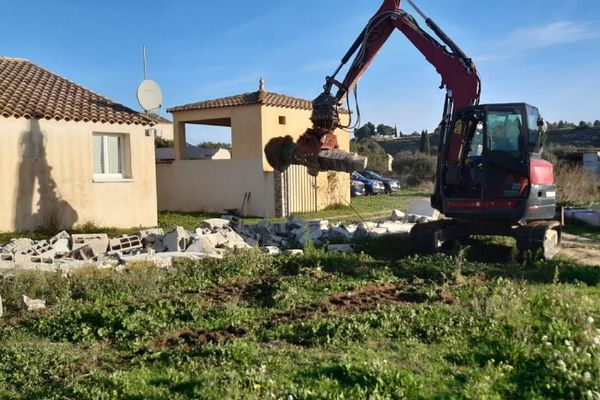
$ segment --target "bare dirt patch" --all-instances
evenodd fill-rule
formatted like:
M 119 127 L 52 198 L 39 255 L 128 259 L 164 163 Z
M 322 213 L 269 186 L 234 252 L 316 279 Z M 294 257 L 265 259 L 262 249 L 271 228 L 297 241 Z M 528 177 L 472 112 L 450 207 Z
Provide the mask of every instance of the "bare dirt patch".
M 328 297 L 319 304 L 301 307 L 287 313 L 275 315 L 267 320 L 265 324 L 267 328 L 277 324 L 295 322 L 323 315 L 355 313 L 372 310 L 381 305 L 401 305 L 430 302 L 442 302 L 448 304 L 455 304 L 459 301 L 451 294 L 441 291 L 432 297 L 414 288 L 398 284 L 386 283 L 388 284 L 370 284 L 357 291 L 338 293 Z
M 591 239 L 571 234 L 563 233 L 562 238 L 561 250 L 559 254 L 574 260 L 580 263 L 591 266 L 600 266 L 600 241 L 596 241 Z

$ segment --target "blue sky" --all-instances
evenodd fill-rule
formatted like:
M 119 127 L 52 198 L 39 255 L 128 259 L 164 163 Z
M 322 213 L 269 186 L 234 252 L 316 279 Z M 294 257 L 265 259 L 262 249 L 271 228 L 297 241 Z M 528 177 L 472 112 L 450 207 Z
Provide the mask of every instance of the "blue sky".
M 148 47 L 148 76 L 161 85 L 165 97 L 161 115 L 171 117 L 164 109 L 176 105 L 257 90 L 259 76 L 265 78 L 267 90 L 310 99 L 319 94 L 326 75 L 332 73 L 341 58 L 381 2 L 377 0 L 275 0 L 220 2 L 203 0 L 157 1 L 114 1 L 90 2 L 79 0 L 47 1 L 5 2 L 0 20 L 0 55 L 24 58 L 130 107 L 139 109 L 135 95 L 137 85 L 143 77 L 142 46 Z M 525 101 L 539 107 L 542 114 L 550 121 L 562 119 L 573 121 L 600 119 L 600 1 L 596 0 L 415 0 L 421 9 L 436 21 L 475 62 L 482 80 L 482 102 Z M 362 120 L 395 125 L 404 132 L 435 128 L 442 111 L 443 91 L 438 89 L 440 78 L 434 70 L 398 31 L 391 38 L 360 82 L 358 88 Z M 228 134 L 208 129 L 194 132 L 189 141 L 212 140 L 229 141 Z

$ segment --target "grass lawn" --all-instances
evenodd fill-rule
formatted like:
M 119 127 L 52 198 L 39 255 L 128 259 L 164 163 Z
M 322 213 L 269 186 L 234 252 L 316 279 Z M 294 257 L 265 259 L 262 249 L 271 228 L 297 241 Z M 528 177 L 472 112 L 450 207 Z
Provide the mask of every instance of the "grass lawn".
M 34 271 L 0 282 L 0 293 L 6 310 L 0 321 L 0 398 L 5 399 L 231 399 L 347 399 L 384 398 L 437 399 L 594 398 L 600 391 L 600 270 L 563 261 L 519 264 L 513 261 L 476 263 L 466 247 L 453 256 L 403 256 L 393 261 L 379 256 L 394 248 L 400 255 L 404 243 L 395 237 L 360 244 L 365 254 L 346 255 L 328 254 L 310 246 L 303 256 L 269 256 L 255 252 L 234 254 L 224 260 L 180 261 L 175 269 L 165 270 L 142 264 L 123 271 L 80 271 L 67 277 Z M 28 313 L 20 309 L 21 294 L 47 300 L 48 310 Z
M 315 213 L 302 213 L 298 215 L 306 219 L 325 219 L 351 221 L 359 221 L 363 218 L 366 219 L 375 216 L 385 216 L 390 214 L 393 209 L 397 209 L 406 211 L 412 200 L 417 197 L 428 197 L 429 193 L 422 192 L 416 189 L 402 189 L 401 191 L 388 195 L 367 196 L 352 198 L 351 205 L 341 205 L 333 206 Z M 159 215 L 159 225 L 167 229 L 178 225 L 190 230 L 196 228 L 201 220 L 208 218 L 221 216 L 216 214 L 177 212 L 161 212 Z M 249 224 L 258 222 L 264 219 L 248 217 L 244 218 L 244 222 Z M 284 220 L 284 218 L 273 218 L 269 221 L 277 221 Z

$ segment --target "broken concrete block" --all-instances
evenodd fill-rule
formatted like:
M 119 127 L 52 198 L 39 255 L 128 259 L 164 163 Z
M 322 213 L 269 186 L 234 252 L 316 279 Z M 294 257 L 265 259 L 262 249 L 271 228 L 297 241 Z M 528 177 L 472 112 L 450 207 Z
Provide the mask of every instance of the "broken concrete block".
M 385 235 L 389 232 L 388 231 L 386 228 L 380 227 L 376 227 L 368 231 L 367 235 L 370 237 L 380 237 Z
M 165 234 L 162 228 L 152 228 L 150 229 L 140 230 L 139 235 L 141 240 L 145 243 L 153 243 Z
M 106 253 L 109 245 L 109 239 L 107 234 L 103 233 L 99 233 L 95 234 L 72 234 L 72 250 L 74 251 L 80 247 L 82 247 L 86 245 L 90 245 L 92 247 L 95 254 L 98 255 Z
M 217 235 L 220 235 L 220 240 L 219 247 L 222 247 L 230 249 L 248 249 L 252 247 L 247 244 L 241 236 L 235 232 L 231 230 L 222 230 L 217 233 Z
M 359 223 L 354 234 L 354 237 L 362 237 L 367 236 L 369 232 L 377 227 L 376 223 L 375 223 L 371 221 L 365 221 L 367 222 L 363 222 Z
M 5 250 L 12 253 L 21 253 L 25 252 L 31 248 L 34 243 L 32 239 L 26 238 L 19 238 L 15 239 L 12 239 L 9 243 L 4 246 Z
M 406 215 L 405 213 L 399 210 L 395 209 L 396 210 L 393 210 L 390 216 L 390 220 L 393 221 L 400 221 L 404 219 Z
M 302 249 L 286 249 L 288 250 L 284 250 L 284 254 L 290 255 L 292 256 L 296 256 L 304 254 Z
M 438 219 L 440 215 L 439 211 L 431 207 L 430 200 L 426 198 L 418 199 L 413 201 L 410 205 L 408 210 L 408 214 L 412 214 L 429 217 L 434 219 Z
M 152 248 L 155 252 L 159 253 L 164 252 L 168 250 L 166 245 L 165 245 L 161 239 L 160 239 L 152 243 Z
M 134 250 L 142 248 L 142 243 L 140 237 L 136 235 L 123 235 L 123 236 L 109 240 L 108 254 L 123 253 L 130 252 Z
M 51 257 L 45 257 L 37 255 L 26 254 L 16 253 L 14 260 L 15 265 L 23 269 L 46 269 L 52 266 L 55 260 Z
M 416 223 L 423 223 L 430 222 L 435 220 L 436 219 L 425 216 L 417 216 L 416 221 Z
M 339 253 L 350 254 L 355 252 L 355 245 L 351 244 L 331 244 L 327 246 L 327 251 L 330 252 Z
M 415 224 L 410 223 L 406 223 L 401 221 L 386 221 L 379 224 L 379 227 L 387 229 L 387 233 L 391 234 L 406 233 L 410 233 L 410 231 Z
M 332 239 L 336 239 L 347 240 L 352 238 L 353 234 L 353 233 L 349 232 L 345 227 L 341 226 L 332 226 L 327 233 L 328 238 Z
M 266 246 L 264 247 L 263 248 L 263 252 L 270 255 L 276 255 L 281 253 L 281 249 L 279 247 L 273 246 Z
M 306 226 L 307 222 L 303 219 L 295 215 L 292 215 L 288 217 L 287 223 L 287 227 L 290 229 L 295 229 L 300 228 Z
M 80 246 L 79 246 L 70 252 L 69 256 L 77 260 L 88 260 L 92 259 L 98 255 L 95 251 L 91 244 L 84 244 Z
M 167 251 L 171 252 L 175 251 L 182 252 L 186 250 L 188 246 L 190 241 L 190 237 L 186 230 L 183 227 L 179 226 L 175 230 L 165 235 L 162 239 L 162 241 L 167 248 Z
M 221 229 L 230 225 L 230 220 L 222 218 L 211 218 L 203 221 L 200 226 L 204 228 L 215 229 Z
M 185 252 L 210 252 L 215 250 L 223 241 L 223 237 L 218 233 L 212 233 L 208 234 L 203 234 L 199 236 L 186 248 Z
M 25 295 L 22 295 L 22 300 L 24 308 L 28 311 L 32 311 L 36 310 L 45 309 L 46 307 L 45 300 L 37 299 L 32 299 Z
M 55 244 L 58 240 L 65 239 L 68 241 L 72 238 L 71 237 L 67 232 L 63 230 L 48 240 L 49 243 L 51 244 Z
M 0 261 L 14 261 L 14 257 L 16 257 L 11 253 L 0 253 Z

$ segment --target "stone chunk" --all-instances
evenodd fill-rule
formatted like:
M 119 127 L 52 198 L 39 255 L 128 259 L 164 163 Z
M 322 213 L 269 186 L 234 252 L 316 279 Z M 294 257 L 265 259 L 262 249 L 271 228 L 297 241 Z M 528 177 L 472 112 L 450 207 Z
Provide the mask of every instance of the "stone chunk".
M 290 255 L 292 256 L 296 256 L 304 254 L 302 249 L 286 249 L 288 250 L 284 250 L 284 254 Z
M 266 246 L 264 247 L 263 248 L 263 252 L 270 255 L 276 255 L 281 253 L 281 249 L 279 247 L 273 246 Z
M 150 229 L 140 230 L 139 235 L 141 240 L 146 243 L 153 243 L 165 234 L 162 228 L 152 228 Z
M 229 219 L 219 218 L 210 218 L 212 219 L 208 219 L 204 220 L 201 224 L 201 227 L 205 228 L 214 229 L 221 229 L 230 225 L 230 221 Z
M 393 221 L 401 221 L 405 218 L 406 214 L 403 212 L 399 210 L 395 209 L 396 210 L 393 210 L 390 216 L 390 220 Z
M 331 244 L 327 246 L 327 252 L 340 253 L 348 254 L 356 252 L 355 251 L 355 246 L 352 244 Z
M 92 234 L 73 234 L 71 238 L 72 240 L 72 250 L 74 251 L 83 246 L 88 245 L 91 247 L 96 255 L 102 254 L 106 253 L 109 246 L 109 239 L 107 234 L 103 233 L 96 233 Z
M 438 219 L 440 215 L 439 211 L 431 207 L 430 200 L 425 198 L 419 199 L 413 201 L 410 205 L 408 210 L 408 214 L 412 214 L 421 216 L 425 216 L 434 219 Z
M 45 309 L 46 307 L 45 300 L 37 299 L 32 299 L 25 295 L 22 295 L 22 300 L 24 308 L 28 311 L 32 311 L 36 310 Z
M 78 247 L 70 253 L 70 257 L 71 257 L 78 260 L 88 260 L 92 259 L 98 255 L 95 251 L 91 244 L 85 244 L 83 245 Z
M 109 249 L 108 254 L 131 252 L 131 251 L 142 248 L 142 245 L 140 237 L 136 235 L 123 235 L 123 236 L 109 240 Z
M 32 239 L 26 238 L 16 238 L 18 239 L 13 239 L 7 244 L 4 247 L 5 250 L 12 253 L 23 253 L 30 249 L 34 243 Z
M 167 251 L 171 252 L 175 251 L 182 252 L 186 250 L 190 242 L 190 237 L 186 230 L 183 227 L 179 226 L 174 230 L 166 235 L 162 238 L 162 241 L 167 248 Z

